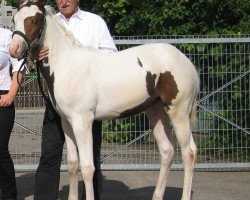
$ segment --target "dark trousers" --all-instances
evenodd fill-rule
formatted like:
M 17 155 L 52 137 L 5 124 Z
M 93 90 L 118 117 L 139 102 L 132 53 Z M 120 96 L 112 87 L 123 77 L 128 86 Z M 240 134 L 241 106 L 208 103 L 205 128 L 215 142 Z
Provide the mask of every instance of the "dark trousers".
M 42 143 L 41 145 L 42 149 L 41 154 L 40 163 L 36 172 L 35 181 L 35 187 L 34 200 L 57 200 L 60 178 L 60 169 L 62 157 L 63 147 L 65 140 L 64 134 L 62 128 L 60 116 L 56 112 L 51 106 L 47 105 L 46 107 L 43 124 L 42 135 Z M 95 171 L 93 180 L 95 200 L 99 200 L 102 181 L 102 177 L 100 165 L 100 155 L 102 136 L 101 138 L 102 123 L 95 121 L 93 125 L 93 134 L 94 164 L 96 169 Z M 85 195 L 83 192 L 83 198 L 81 199 L 85 199 Z
M 15 115 L 15 109 L 14 104 L 13 104 L 8 107 L 0 107 L 0 188 L 2 191 L 2 198 L 3 200 L 8 199 L 16 199 L 17 193 L 15 174 L 15 172 L 13 162 L 9 153 L 9 149 L 8 148 L 10 136 L 11 132 L 13 128 Z M 3 94 L 1 90 L 0 94 Z

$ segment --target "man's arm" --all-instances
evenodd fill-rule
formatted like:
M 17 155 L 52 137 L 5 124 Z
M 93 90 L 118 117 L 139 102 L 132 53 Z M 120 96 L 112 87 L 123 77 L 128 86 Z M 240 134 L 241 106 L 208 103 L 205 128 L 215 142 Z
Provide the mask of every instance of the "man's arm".
M 105 22 L 101 17 L 100 19 L 100 30 L 101 28 L 100 35 L 100 39 L 99 48 L 101 51 L 108 52 L 114 52 L 118 51 L 113 39 L 111 35 Z

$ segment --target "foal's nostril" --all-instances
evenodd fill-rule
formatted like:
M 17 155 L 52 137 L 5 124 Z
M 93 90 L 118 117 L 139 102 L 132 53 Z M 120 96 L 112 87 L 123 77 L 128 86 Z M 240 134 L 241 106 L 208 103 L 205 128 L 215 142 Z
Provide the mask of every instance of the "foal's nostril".
M 21 50 L 20 45 L 17 44 L 16 49 L 16 54 L 19 54 Z
M 21 51 L 20 45 L 16 44 L 14 45 L 13 43 L 11 46 L 10 44 L 9 52 L 12 57 L 17 57 L 17 56 Z

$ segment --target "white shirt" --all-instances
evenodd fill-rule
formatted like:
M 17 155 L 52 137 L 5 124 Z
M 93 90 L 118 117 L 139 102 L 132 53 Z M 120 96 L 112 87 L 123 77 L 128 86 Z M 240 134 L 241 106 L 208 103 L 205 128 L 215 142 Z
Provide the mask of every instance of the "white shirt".
M 9 90 L 11 86 L 11 82 L 12 82 L 10 75 L 10 67 L 12 64 L 12 73 L 18 71 L 21 65 L 23 60 L 19 61 L 16 59 L 12 58 L 9 54 L 9 47 L 12 37 L 12 33 L 10 30 L 2 28 L 0 28 L 0 90 Z
M 70 20 L 68 22 L 66 19 L 60 12 L 56 14 L 63 22 L 68 31 L 72 32 L 72 33 L 78 41 L 86 47 L 90 48 L 99 49 L 99 50 L 111 52 L 112 51 L 117 51 L 117 49 L 112 38 L 105 22 L 100 16 L 78 9 L 77 13 L 71 16 Z

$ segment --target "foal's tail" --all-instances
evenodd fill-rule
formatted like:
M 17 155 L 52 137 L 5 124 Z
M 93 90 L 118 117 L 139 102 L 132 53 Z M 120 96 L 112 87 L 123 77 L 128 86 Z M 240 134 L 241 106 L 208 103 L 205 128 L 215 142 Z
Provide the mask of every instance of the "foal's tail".
M 193 103 L 193 105 L 191 109 L 190 116 L 190 121 L 191 127 L 195 127 L 197 119 L 197 100 L 195 99 Z
M 192 101 L 192 106 L 190 112 L 190 121 L 191 127 L 195 127 L 197 119 L 197 104 L 198 104 L 197 100 L 200 89 L 200 83 L 198 73 L 196 78 L 197 80 L 196 88 L 194 89 L 194 93 Z

